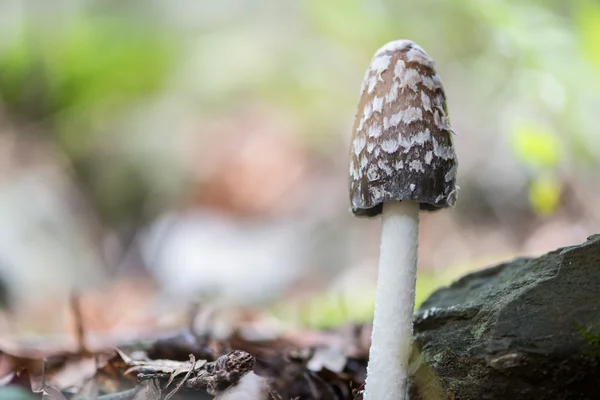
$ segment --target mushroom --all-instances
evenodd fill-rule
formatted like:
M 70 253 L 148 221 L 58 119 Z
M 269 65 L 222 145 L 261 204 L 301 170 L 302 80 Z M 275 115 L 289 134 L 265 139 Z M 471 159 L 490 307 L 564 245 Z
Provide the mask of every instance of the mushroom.
M 414 308 L 420 210 L 433 211 L 455 205 L 458 187 L 456 183 L 457 162 L 452 137 L 454 133 L 449 123 L 445 95 L 442 83 L 434 68 L 434 62 L 420 46 L 409 40 L 398 40 L 387 43 L 375 53 L 364 77 L 350 148 L 349 175 L 349 188 L 352 213 L 360 217 L 373 217 L 382 215 L 382 234 L 372 337 L 364 396 L 365 400 L 403 399 L 405 395 L 408 366 L 413 331 L 412 320 Z

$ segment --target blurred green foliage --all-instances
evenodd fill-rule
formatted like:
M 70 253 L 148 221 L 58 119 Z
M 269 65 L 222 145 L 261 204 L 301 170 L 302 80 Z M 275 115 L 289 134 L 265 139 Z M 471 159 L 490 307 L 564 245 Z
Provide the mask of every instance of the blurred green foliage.
M 574 7 L 574 12 L 575 26 L 577 30 L 580 44 L 587 58 L 591 61 L 596 72 L 600 77 L 600 3 L 596 1 L 576 1 Z
M 515 125 L 511 136 L 513 151 L 518 161 L 532 169 L 532 176 L 528 186 L 528 195 L 530 206 L 535 213 L 541 216 L 548 216 L 558 209 L 563 188 L 563 184 L 556 176 L 556 169 L 561 165 L 562 157 L 559 140 L 552 131 L 530 122 L 526 123 L 523 122 Z
M 553 176 L 536 176 L 529 184 L 529 201 L 532 208 L 539 216 L 546 216 L 551 214 L 556 211 L 559 205 L 561 196 L 563 189 L 563 184 L 559 179 Z
M 131 118 L 137 107 L 162 94 L 179 56 L 179 42 L 170 36 L 139 20 L 83 14 L 63 24 L 51 23 L 50 27 L 33 19 L 25 23 L 22 30 L 0 50 L 0 91 L 4 105 L 16 124 L 26 126 L 38 125 L 33 132 L 42 132 L 50 138 L 66 157 L 79 183 L 103 221 L 110 225 L 135 224 L 151 186 L 145 179 L 147 168 L 124 154 L 130 141 L 121 135 L 129 133 L 120 130 L 121 119 Z
M 364 286 L 346 293 L 328 292 L 313 296 L 302 305 L 292 304 L 285 304 L 274 309 L 274 314 L 284 320 L 305 327 L 320 329 L 334 328 L 350 321 L 360 323 L 372 322 L 373 316 L 375 293 L 375 287 Z M 415 310 L 439 287 L 450 284 L 454 278 L 454 272 L 440 274 L 429 271 L 420 272 L 416 283 L 416 289 Z
M 527 165 L 538 170 L 544 170 L 550 168 L 554 168 L 559 165 L 561 155 L 560 152 L 560 143 L 551 131 L 535 124 L 531 123 L 520 123 L 513 129 L 512 140 L 513 150 L 518 160 Z
M 175 56 L 175 46 L 156 31 L 142 25 L 135 26 L 129 21 L 116 18 L 98 18 L 89 17 L 77 19 L 51 30 L 42 30 L 30 27 L 6 46 L 0 57 L 0 90 L 8 107 L 29 118 L 40 118 L 54 127 L 61 145 L 74 155 L 91 150 L 93 133 L 98 133 L 98 127 L 113 119 L 116 114 L 127 112 L 135 103 L 146 96 L 159 92 L 172 67 Z M 41 109 L 42 115 L 29 115 L 32 109 Z

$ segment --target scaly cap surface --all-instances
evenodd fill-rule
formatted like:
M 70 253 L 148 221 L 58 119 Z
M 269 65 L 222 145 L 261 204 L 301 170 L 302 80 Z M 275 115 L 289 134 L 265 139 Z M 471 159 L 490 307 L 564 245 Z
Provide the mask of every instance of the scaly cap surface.
M 430 211 L 454 206 L 457 198 L 456 174 L 458 165 L 452 138 L 453 132 L 449 122 L 445 95 L 442 83 L 434 68 L 434 62 L 420 46 L 409 40 L 399 40 L 387 43 L 375 53 L 367 70 L 361 88 L 361 95 L 350 148 L 349 185 L 352 212 L 358 216 L 375 216 L 381 213 L 383 203 L 389 201 L 418 201 L 421 209 Z

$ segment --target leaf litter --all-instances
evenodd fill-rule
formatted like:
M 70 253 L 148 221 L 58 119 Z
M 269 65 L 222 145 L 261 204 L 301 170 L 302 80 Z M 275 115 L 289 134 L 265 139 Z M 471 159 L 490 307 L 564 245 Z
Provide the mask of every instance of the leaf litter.
M 85 342 L 86 335 L 76 298 L 72 305 L 77 325 L 77 349 L 43 349 L 0 342 L 0 399 L 16 399 L 14 390 L 20 389 L 24 399 L 71 400 L 140 400 L 199 399 L 234 400 L 238 399 L 259 400 L 316 399 L 331 400 L 360 399 L 365 376 L 369 342 L 369 326 L 351 324 L 327 331 L 291 330 L 273 335 L 252 333 L 240 322 L 226 337 L 212 335 L 208 329 L 199 334 L 191 327 L 157 338 L 150 331 L 146 340 L 115 343 L 116 347 L 92 348 Z

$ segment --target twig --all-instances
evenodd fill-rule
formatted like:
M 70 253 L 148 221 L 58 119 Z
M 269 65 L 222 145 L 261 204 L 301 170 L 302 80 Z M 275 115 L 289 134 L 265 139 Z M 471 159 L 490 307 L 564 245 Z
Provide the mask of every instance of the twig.
M 175 388 L 165 396 L 164 400 L 168 400 L 179 391 L 184 384 L 188 379 L 192 372 L 195 370 L 196 362 L 195 356 L 192 354 L 190 354 L 190 360 L 191 364 L 192 364 L 190 368 L 187 372 L 183 379 L 179 381 Z

